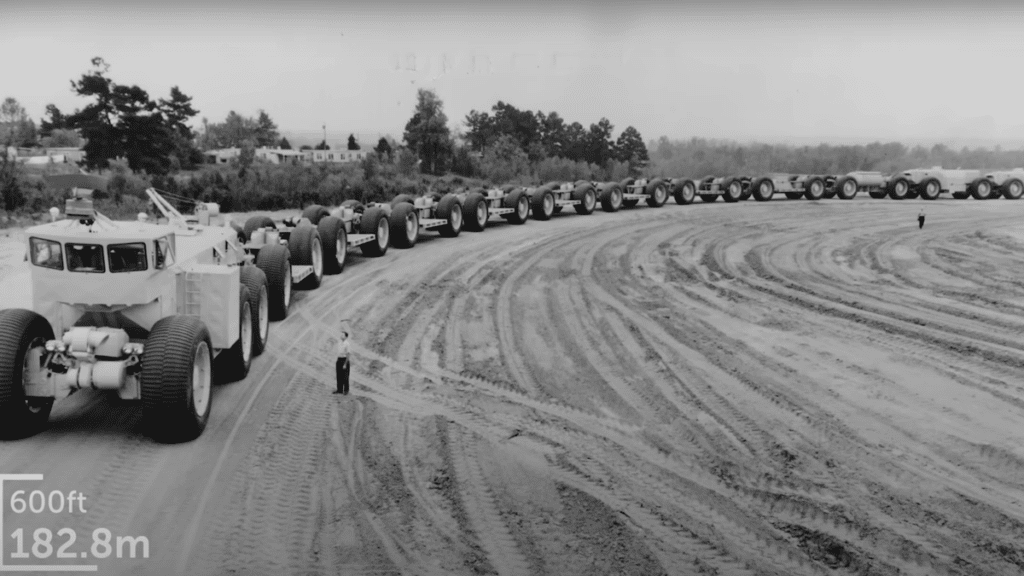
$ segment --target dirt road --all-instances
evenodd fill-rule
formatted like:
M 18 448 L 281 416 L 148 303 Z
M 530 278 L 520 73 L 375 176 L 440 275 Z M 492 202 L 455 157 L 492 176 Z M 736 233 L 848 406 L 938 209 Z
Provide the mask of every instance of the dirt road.
M 164 447 L 142 437 L 138 408 L 84 392 L 56 405 L 49 431 L 25 441 L 0 444 L 0 473 L 43 473 L 46 480 L 25 487 L 85 493 L 88 514 L 4 515 L 7 548 L 13 526 L 74 527 L 82 542 L 94 528 L 150 539 L 150 559 L 98 561 L 102 573 L 277 574 L 965 574 L 1020 574 L 1024 569 L 1024 285 L 1021 279 L 1024 201 L 856 201 L 672 205 L 584 217 L 572 214 L 443 239 L 426 232 L 418 247 L 374 259 L 352 258 L 347 269 L 315 291 L 299 293 L 289 318 L 272 326 L 269 346 L 247 380 L 216 388 L 210 428 L 195 443 Z M 352 396 L 332 396 L 334 331 L 340 318 L 352 318 L 355 357 Z M 916 216 L 927 206 L 927 226 L 918 231 Z

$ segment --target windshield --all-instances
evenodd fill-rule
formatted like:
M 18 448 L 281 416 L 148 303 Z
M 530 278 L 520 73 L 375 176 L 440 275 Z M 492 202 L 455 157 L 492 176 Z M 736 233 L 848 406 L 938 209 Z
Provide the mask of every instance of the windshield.
M 68 257 L 68 267 L 70 271 L 79 272 L 96 272 L 101 273 L 105 271 L 103 255 L 103 246 L 91 244 L 76 244 L 68 243 L 66 246 Z
M 145 243 L 141 243 L 118 244 L 108 245 L 108 258 L 110 266 L 110 271 L 114 273 L 123 272 L 143 271 L 147 269 L 147 261 Z

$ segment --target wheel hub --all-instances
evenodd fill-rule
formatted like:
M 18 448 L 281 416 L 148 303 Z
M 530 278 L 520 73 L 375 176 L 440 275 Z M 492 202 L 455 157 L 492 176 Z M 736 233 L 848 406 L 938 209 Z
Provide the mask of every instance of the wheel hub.
M 200 342 L 195 351 L 195 357 L 193 366 L 192 383 L 192 394 L 193 404 L 196 414 L 201 415 L 205 414 L 209 405 L 211 389 L 210 350 L 205 342 Z
M 383 250 L 388 246 L 390 230 L 385 218 L 380 218 L 378 222 L 377 231 L 377 239 L 379 248 Z
M 267 339 L 269 327 L 269 300 L 266 285 L 260 287 L 259 304 L 259 324 L 260 340 L 265 343 Z
M 288 262 L 285 267 L 286 269 L 284 287 L 284 303 L 286 308 L 290 305 L 292 278 L 291 266 Z
M 549 214 L 552 213 L 554 206 L 554 201 L 553 197 L 549 194 L 545 194 L 544 198 L 543 203 L 545 214 Z
M 451 227 L 452 225 L 453 230 L 460 230 L 462 222 L 462 211 L 460 206 L 456 203 L 453 207 L 450 217 Z
M 240 338 L 242 349 L 242 358 L 246 365 L 250 362 L 252 355 L 252 325 L 251 306 L 247 303 L 243 306 L 240 321 Z
M 480 202 L 477 206 L 476 214 L 479 226 L 483 226 L 487 220 L 488 214 L 488 208 L 485 202 Z
M 312 262 L 315 276 L 320 279 L 323 275 L 323 267 L 322 246 L 319 239 L 314 239 L 312 250 Z

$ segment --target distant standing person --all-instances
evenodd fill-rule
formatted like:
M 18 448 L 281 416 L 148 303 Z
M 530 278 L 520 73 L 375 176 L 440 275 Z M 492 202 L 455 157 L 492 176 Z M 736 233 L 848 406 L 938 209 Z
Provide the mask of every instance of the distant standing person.
M 343 330 L 337 345 L 336 374 L 337 376 L 337 388 L 335 393 L 346 395 L 349 393 L 349 376 L 350 372 L 349 351 L 349 336 L 348 332 Z
M 924 225 L 925 221 L 925 214 L 923 208 L 918 215 L 919 229 L 922 229 Z

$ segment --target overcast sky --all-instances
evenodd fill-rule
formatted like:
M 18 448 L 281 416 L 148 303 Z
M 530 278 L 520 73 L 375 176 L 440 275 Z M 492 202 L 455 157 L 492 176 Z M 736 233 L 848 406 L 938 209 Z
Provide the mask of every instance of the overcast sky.
M 72 94 L 68 85 L 89 69 L 92 56 L 103 56 L 116 83 L 139 85 L 153 97 L 166 96 L 173 84 L 192 97 L 201 117 L 221 122 L 230 109 L 249 116 L 264 108 L 284 131 L 308 131 L 315 136 L 326 123 L 330 138 L 340 139 L 352 133 L 401 135 L 421 86 L 434 89 L 443 101 L 450 126 L 457 127 L 470 110 L 487 110 L 500 99 L 522 109 L 552 111 L 586 126 L 606 116 L 618 132 L 632 124 L 646 139 L 699 137 L 796 143 L 892 141 L 1024 147 L 1024 2 L 832 1 L 742 2 L 426 2 L 224 2 L 167 1 L 151 8 L 145 2 L 0 0 L 0 97 L 14 96 L 38 122 L 49 102 L 68 112 L 87 103 Z

